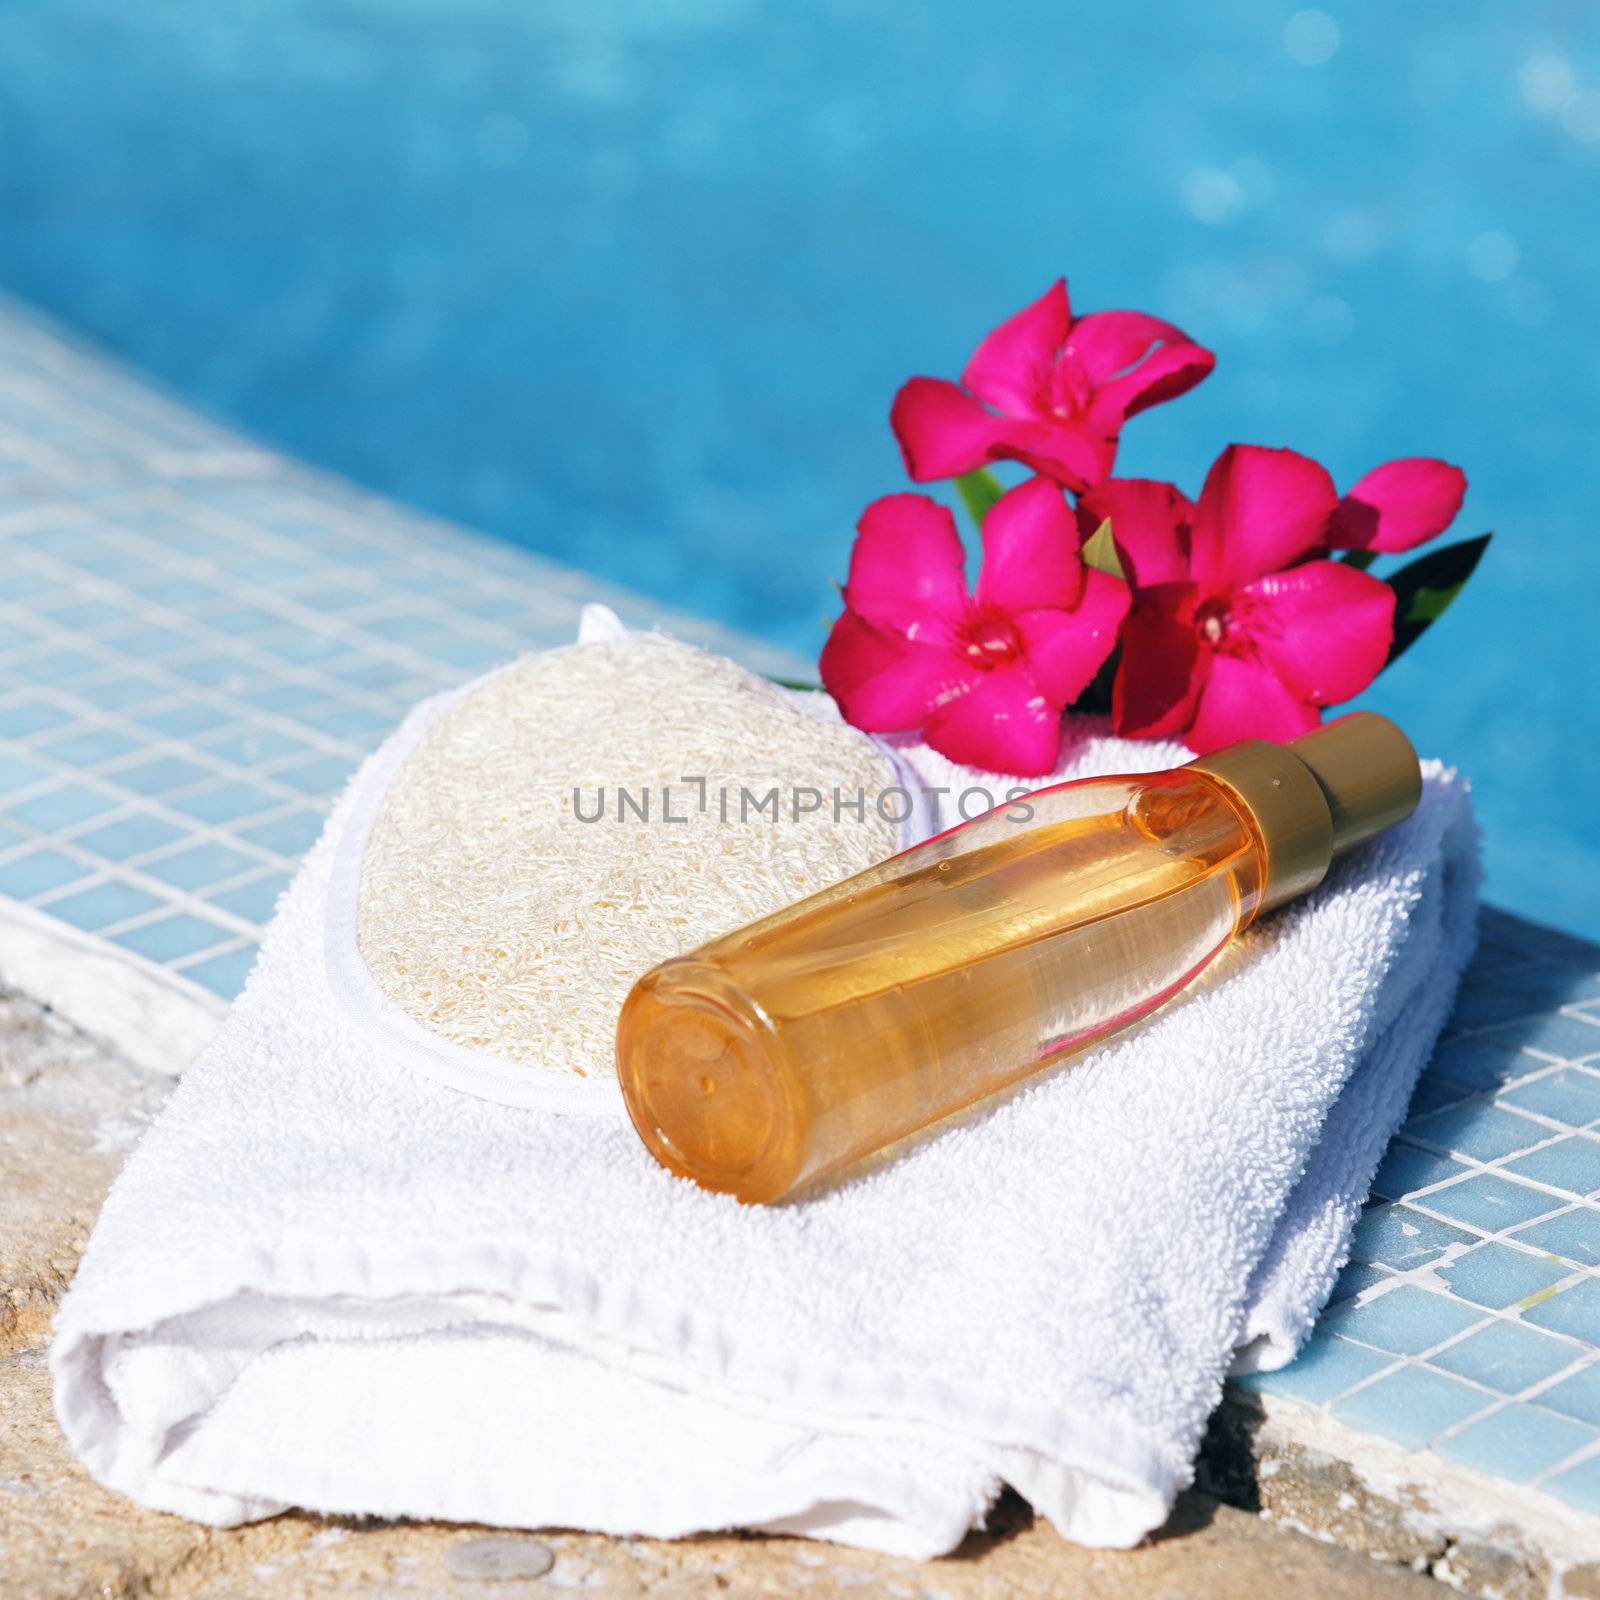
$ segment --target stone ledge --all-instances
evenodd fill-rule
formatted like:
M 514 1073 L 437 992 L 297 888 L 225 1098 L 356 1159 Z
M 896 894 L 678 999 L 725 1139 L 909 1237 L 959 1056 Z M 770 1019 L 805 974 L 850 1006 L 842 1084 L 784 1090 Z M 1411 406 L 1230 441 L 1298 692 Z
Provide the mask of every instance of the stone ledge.
M 130 1505 L 90 1480 L 68 1453 L 50 1412 L 43 1346 L 31 1343 L 0 1357 L 0 1406 L 9 1420 L 0 1452 L 0 1558 L 8 1600 L 236 1599 L 311 1600 L 321 1596 L 534 1597 L 572 1589 L 662 1600 L 802 1595 L 820 1600 L 867 1595 L 912 1600 L 1134 1600 L 1232 1600 L 1256 1594 L 1336 1594 L 1354 1600 L 1424 1600 L 1437 1589 L 1424 1580 L 1271 1524 L 1195 1493 L 1185 1497 L 1163 1533 L 1132 1552 L 1096 1552 L 1069 1545 L 1009 1495 L 998 1506 L 990 1529 L 944 1560 L 917 1563 L 794 1539 L 713 1535 L 673 1543 L 558 1532 L 529 1537 L 495 1530 L 288 1515 L 234 1530 L 210 1529 Z
M 1348 1549 L 1430 1574 L 1461 1589 L 1501 1600 L 1600 1600 L 1600 1521 L 1538 1494 L 1445 1462 L 1431 1453 L 1404 1450 L 1292 1401 L 1231 1389 L 1211 1421 L 1197 1472 L 1198 1485 L 1228 1504 Z

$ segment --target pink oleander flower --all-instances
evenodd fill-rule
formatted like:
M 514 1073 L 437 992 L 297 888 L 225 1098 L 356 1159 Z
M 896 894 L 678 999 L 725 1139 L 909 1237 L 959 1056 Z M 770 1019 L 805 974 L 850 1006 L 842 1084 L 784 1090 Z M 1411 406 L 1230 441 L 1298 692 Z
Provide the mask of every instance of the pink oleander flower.
M 1058 280 L 1041 298 L 1003 323 L 983 340 L 961 376 L 965 388 L 945 380 L 916 376 L 901 387 L 890 415 L 911 479 L 921 482 L 961 475 L 1000 459 L 1016 460 L 1076 491 L 1104 480 L 1112 469 L 1122 425 L 1137 412 L 1187 392 L 1213 369 L 1215 357 L 1173 325 L 1137 311 L 1104 311 L 1073 318 L 1064 280 Z
M 1112 479 L 1080 498 L 1079 520 L 1086 528 L 1107 518 L 1134 597 L 1122 631 L 1122 655 L 1113 691 L 1113 717 L 1119 734 L 1141 738 L 1177 735 L 1199 754 L 1243 738 L 1288 739 L 1319 724 L 1322 707 L 1348 699 L 1365 688 L 1385 664 L 1393 634 L 1395 595 L 1390 586 L 1342 562 L 1322 559 L 1341 502 L 1324 467 L 1291 450 L 1234 445 L 1216 460 L 1195 505 L 1169 483 Z
M 1037 775 L 1052 772 L 1058 760 L 1062 710 L 1082 692 L 1111 651 L 1130 599 L 1125 584 L 1082 563 L 1077 525 L 1056 483 L 1038 476 L 1005 493 L 988 511 L 982 530 L 983 559 L 975 593 L 968 595 L 963 548 L 951 511 L 926 496 L 904 492 L 874 501 L 859 522 L 841 614 L 821 654 L 821 678 L 850 723 L 869 732 L 920 731 L 926 743 L 953 761 L 1002 773 Z

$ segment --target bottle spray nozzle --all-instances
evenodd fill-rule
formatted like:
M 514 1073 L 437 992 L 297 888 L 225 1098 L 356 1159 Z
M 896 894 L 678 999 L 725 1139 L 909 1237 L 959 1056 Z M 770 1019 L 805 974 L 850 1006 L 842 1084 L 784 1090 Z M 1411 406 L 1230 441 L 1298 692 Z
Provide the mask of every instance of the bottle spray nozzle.
M 1261 910 L 1270 910 L 1318 886 L 1333 858 L 1413 813 L 1421 796 L 1421 775 L 1417 754 L 1404 733 L 1391 720 L 1372 712 L 1356 711 L 1281 745 L 1259 740 L 1244 741 L 1189 764 L 1225 786 L 1249 811 L 1265 847 L 1267 866 Z

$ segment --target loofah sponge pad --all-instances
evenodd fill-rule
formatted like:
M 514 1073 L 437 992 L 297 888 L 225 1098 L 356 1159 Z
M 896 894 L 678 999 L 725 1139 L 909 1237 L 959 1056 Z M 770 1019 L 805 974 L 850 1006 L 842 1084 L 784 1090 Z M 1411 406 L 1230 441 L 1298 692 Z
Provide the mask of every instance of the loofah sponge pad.
M 896 850 L 899 830 L 875 799 L 896 778 L 872 741 L 834 718 L 810 715 L 778 688 L 728 660 L 652 633 L 531 655 L 492 675 L 437 717 L 395 777 L 376 816 L 362 859 L 357 924 L 358 948 L 379 987 L 412 1019 L 447 1041 L 542 1071 L 614 1079 L 614 1032 L 620 1005 L 633 981 L 654 964 L 871 865 Z M 822 792 L 820 809 L 792 803 L 796 788 Z M 777 818 L 756 806 L 777 789 Z M 649 820 L 636 815 L 648 791 Z

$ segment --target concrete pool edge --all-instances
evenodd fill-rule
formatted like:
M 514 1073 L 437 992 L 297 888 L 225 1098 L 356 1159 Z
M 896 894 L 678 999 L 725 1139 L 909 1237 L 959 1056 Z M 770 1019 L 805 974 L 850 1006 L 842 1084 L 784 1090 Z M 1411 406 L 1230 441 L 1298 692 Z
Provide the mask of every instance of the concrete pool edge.
M 1600 1593 L 1600 1519 L 1542 1493 L 1448 1462 L 1426 1448 L 1412 1451 L 1343 1424 L 1312 1407 L 1281 1396 L 1256 1394 L 1230 1385 L 1209 1426 L 1197 1468 L 1196 1485 L 1223 1502 L 1344 1548 L 1431 1575 L 1466 1592 L 1522 1600 L 1591 1600 Z
M 101 1039 L 142 1069 L 175 1077 L 192 1064 L 212 1038 L 228 1009 L 225 1003 L 176 974 L 15 901 L 0 897 L 0 979 L 24 992 L 84 1032 Z

